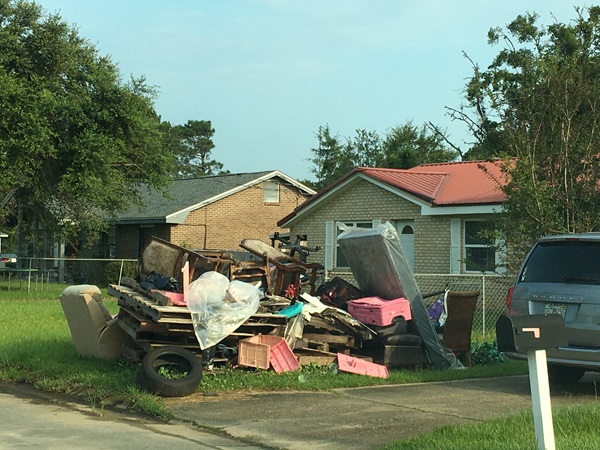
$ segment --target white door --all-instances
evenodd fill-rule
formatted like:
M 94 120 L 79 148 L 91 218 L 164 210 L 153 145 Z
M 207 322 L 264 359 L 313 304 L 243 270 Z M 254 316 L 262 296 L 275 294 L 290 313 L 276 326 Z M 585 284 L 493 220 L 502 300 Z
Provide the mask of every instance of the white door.
M 404 256 L 411 270 L 414 271 L 414 221 L 404 221 L 396 223 L 396 228 L 399 235 L 400 242 Z

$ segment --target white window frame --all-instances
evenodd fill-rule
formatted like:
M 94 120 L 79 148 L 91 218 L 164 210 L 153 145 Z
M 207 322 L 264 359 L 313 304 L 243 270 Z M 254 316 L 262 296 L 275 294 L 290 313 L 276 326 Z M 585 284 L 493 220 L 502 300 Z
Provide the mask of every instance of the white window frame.
M 494 249 L 495 245 L 482 243 L 478 244 L 467 244 L 467 224 L 476 222 L 483 223 L 481 222 L 493 223 L 487 220 L 477 219 L 467 219 L 463 221 L 463 231 L 462 235 L 463 241 L 463 253 L 464 257 L 463 268 L 464 273 L 482 273 L 481 270 L 469 270 L 467 267 L 467 248 L 481 248 L 492 249 L 494 252 L 494 270 L 489 270 L 483 271 L 483 273 L 497 273 L 498 269 L 499 257 L 499 252 Z
M 335 221 L 335 237 L 334 235 L 335 242 L 333 256 L 333 269 L 350 269 L 350 266 L 338 266 L 338 256 L 340 249 L 337 238 L 342 231 L 338 225 L 342 225 L 346 227 L 357 227 L 361 228 L 370 229 L 374 228 L 379 221 L 367 220 L 355 220 L 353 221 L 350 220 L 346 221 Z M 368 226 L 358 226 L 361 225 L 370 225 Z
M 266 180 L 263 187 L 264 195 L 264 203 L 280 203 L 280 185 L 279 181 L 275 180 Z

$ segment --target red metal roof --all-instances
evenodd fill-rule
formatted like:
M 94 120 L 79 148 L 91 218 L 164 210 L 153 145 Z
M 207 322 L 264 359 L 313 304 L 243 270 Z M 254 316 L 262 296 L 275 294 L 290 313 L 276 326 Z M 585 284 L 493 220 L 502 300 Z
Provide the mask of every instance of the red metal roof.
M 499 203 L 505 201 L 505 195 L 500 189 L 500 184 L 505 179 L 498 162 L 475 161 L 466 161 L 468 162 L 424 164 L 407 170 L 395 169 L 361 168 L 357 169 L 369 176 L 384 182 L 428 201 L 435 205 L 459 205 Z
M 500 187 L 505 179 L 500 167 L 500 161 L 468 161 L 464 162 L 425 164 L 407 170 L 399 169 L 358 167 L 322 190 L 295 209 L 293 212 L 278 222 L 280 226 L 299 214 L 302 210 L 325 196 L 337 187 L 344 184 L 348 179 L 353 179 L 356 174 L 360 174 L 394 187 L 425 201 L 433 206 L 443 206 L 497 204 L 502 203 L 506 198 Z

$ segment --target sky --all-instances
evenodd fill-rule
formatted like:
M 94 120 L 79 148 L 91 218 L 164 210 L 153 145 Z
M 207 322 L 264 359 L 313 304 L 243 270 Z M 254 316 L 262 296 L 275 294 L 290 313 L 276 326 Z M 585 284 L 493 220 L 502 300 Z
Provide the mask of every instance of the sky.
M 220 162 L 232 173 L 278 170 L 299 180 L 314 180 L 311 149 L 316 148 L 318 127 L 326 125 L 344 141 L 355 136 L 357 128 L 374 131 L 382 137 L 393 127 L 411 122 L 418 127 L 429 121 L 444 130 L 454 144 L 466 148 L 469 136 L 463 124 L 449 118 L 446 107 L 458 108 L 464 103 L 463 90 L 473 68 L 465 55 L 482 67 L 487 67 L 501 48 L 487 45 L 487 32 L 491 27 L 504 26 L 521 14 L 535 11 L 540 17 L 539 23 L 568 22 L 576 17 L 575 8 L 591 4 L 565 0 L 149 0 L 38 0 L 47 13 L 58 13 L 66 22 L 77 27 L 80 34 L 117 65 L 124 80 L 145 75 L 148 84 L 158 88 L 155 109 L 162 119 L 174 125 L 184 124 L 189 120 L 210 120 L 215 130 L 212 158 Z

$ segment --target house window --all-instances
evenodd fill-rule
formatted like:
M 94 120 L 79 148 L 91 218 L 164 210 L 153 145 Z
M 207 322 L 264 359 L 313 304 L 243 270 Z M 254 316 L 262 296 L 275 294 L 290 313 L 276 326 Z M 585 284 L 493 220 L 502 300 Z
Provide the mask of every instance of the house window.
M 464 221 L 464 228 L 465 272 L 494 272 L 496 268 L 496 252 L 493 232 L 495 228 L 493 223 L 484 221 Z
M 272 180 L 267 180 L 264 184 L 264 203 L 279 203 L 280 185 L 278 181 Z
M 337 237 L 344 231 L 337 227 L 336 242 L 336 253 L 335 268 L 350 268 L 349 264 L 347 260 L 344 256 L 339 245 L 337 242 Z M 348 227 L 369 228 L 373 228 L 373 221 L 355 221 L 353 222 L 338 222 L 338 224 L 342 224 Z

